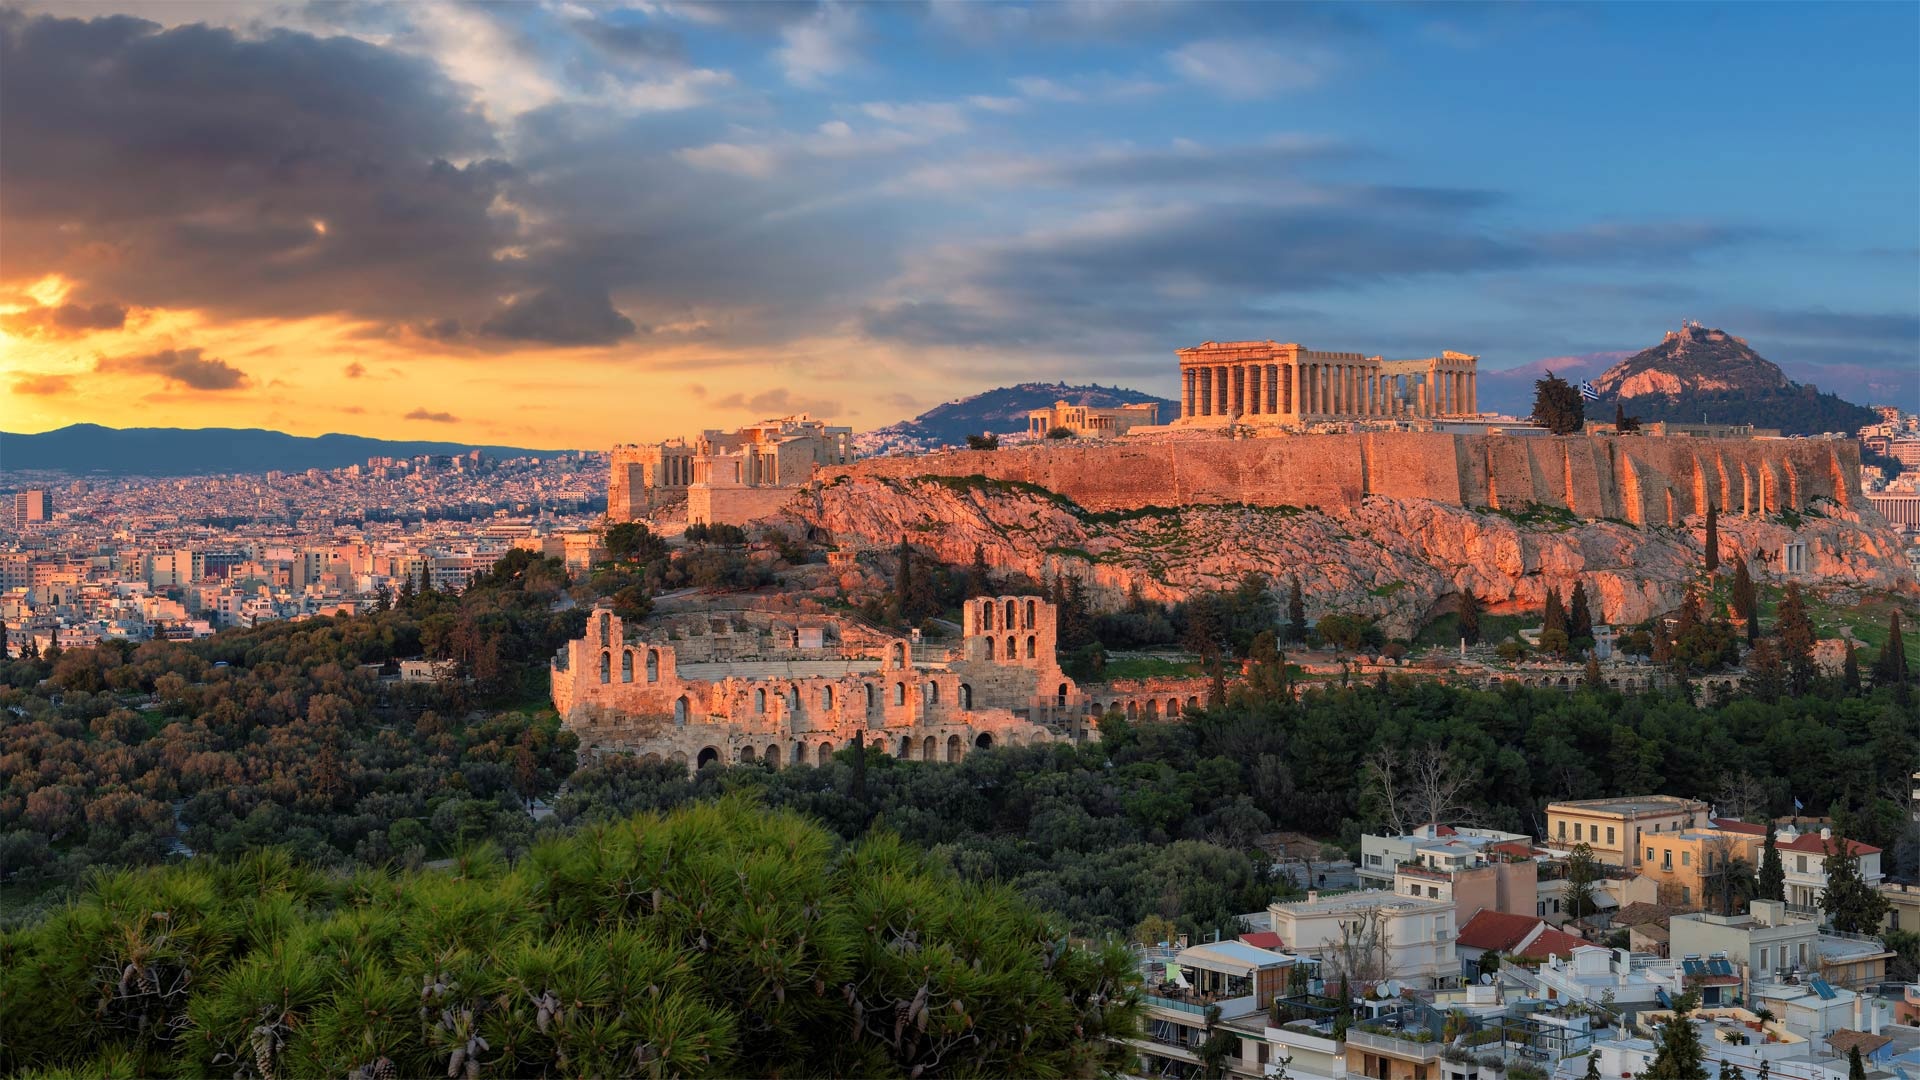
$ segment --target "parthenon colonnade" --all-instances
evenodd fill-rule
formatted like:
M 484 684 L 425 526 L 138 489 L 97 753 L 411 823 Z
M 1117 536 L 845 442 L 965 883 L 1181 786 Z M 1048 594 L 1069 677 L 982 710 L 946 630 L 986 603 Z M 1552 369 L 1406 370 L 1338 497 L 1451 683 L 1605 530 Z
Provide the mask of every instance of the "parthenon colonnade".
M 1180 423 L 1201 426 L 1235 423 L 1300 423 L 1323 420 L 1463 417 L 1477 414 L 1477 356 L 1450 351 L 1419 360 L 1391 360 L 1355 353 L 1315 351 L 1294 343 L 1246 341 L 1206 344 L 1178 351 L 1182 382 Z

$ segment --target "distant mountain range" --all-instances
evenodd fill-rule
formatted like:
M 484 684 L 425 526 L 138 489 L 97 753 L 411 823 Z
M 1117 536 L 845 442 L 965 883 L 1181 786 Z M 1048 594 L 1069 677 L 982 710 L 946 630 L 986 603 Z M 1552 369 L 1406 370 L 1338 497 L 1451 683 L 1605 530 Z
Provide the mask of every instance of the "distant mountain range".
M 1070 404 L 1112 409 L 1127 404 L 1155 402 L 1161 406 L 1161 423 L 1178 418 L 1178 403 L 1132 389 L 1058 383 L 1025 383 L 994 389 L 936 406 L 916 418 L 856 435 L 856 444 L 863 453 L 928 449 L 951 445 L 964 445 L 967 435 L 1025 433 L 1029 412 L 1064 400 Z
M 478 449 L 491 457 L 550 457 L 569 452 L 427 441 L 396 441 L 341 434 L 304 437 L 260 429 L 190 429 L 156 428 L 115 429 L 91 424 L 78 424 L 38 434 L 0 433 L 0 472 L 55 470 L 75 474 L 174 476 L 340 468 L 378 456 L 407 457 L 424 454 L 455 455 Z

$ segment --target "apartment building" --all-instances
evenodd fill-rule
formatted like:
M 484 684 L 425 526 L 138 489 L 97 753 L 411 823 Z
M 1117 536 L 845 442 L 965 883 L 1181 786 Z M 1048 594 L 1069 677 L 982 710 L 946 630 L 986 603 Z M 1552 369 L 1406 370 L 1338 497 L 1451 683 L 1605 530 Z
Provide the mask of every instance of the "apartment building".
M 1715 911 L 1721 906 L 1727 872 L 1734 861 L 1745 861 L 1749 867 L 1758 867 L 1764 840 L 1764 828 L 1736 823 L 1711 823 L 1675 832 L 1642 832 L 1640 872 L 1655 881 L 1659 903 L 1683 907 L 1704 907 Z
M 1459 984 L 1460 976 L 1455 949 L 1455 909 L 1452 902 L 1379 890 L 1365 890 L 1324 897 L 1311 890 L 1303 901 L 1277 901 L 1268 907 L 1269 928 L 1297 955 L 1340 965 L 1344 942 L 1377 929 L 1380 945 L 1368 959 L 1382 978 L 1400 981 L 1418 988 L 1450 987 Z
M 1600 862 L 1623 867 L 1640 867 L 1645 846 L 1642 839 L 1650 835 L 1676 833 L 1708 823 L 1711 810 L 1705 802 L 1664 795 L 1651 795 L 1592 800 L 1557 802 L 1547 806 L 1548 829 L 1547 844 L 1563 850 L 1585 842 Z

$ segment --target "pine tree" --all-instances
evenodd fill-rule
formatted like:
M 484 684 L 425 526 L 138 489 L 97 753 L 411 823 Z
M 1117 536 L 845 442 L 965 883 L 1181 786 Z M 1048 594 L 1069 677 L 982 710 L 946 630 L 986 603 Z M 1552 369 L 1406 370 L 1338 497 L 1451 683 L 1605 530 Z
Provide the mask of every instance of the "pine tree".
M 1751 645 L 1758 637 L 1758 599 L 1756 586 L 1752 578 L 1748 562 L 1744 556 L 1736 561 L 1733 581 L 1730 591 L 1730 601 L 1735 615 L 1745 621 L 1747 641 Z
M 1784 866 L 1778 849 L 1775 825 L 1769 820 L 1763 851 L 1761 867 L 1758 875 L 1757 894 L 1760 899 L 1773 900 L 1784 900 Z
M 1571 597 L 1571 609 L 1568 616 L 1567 632 L 1570 640 L 1577 641 L 1585 639 L 1590 640 L 1593 635 L 1593 621 L 1583 580 L 1576 580 Z
M 1797 696 L 1806 693 L 1812 682 L 1814 671 L 1813 655 L 1814 630 L 1797 582 L 1789 581 L 1775 616 L 1775 628 L 1783 658 L 1787 664 L 1791 691 Z
M 1707 575 L 1713 575 L 1717 570 L 1720 563 L 1717 516 L 1717 506 L 1709 501 L 1706 513 L 1704 548 L 1704 564 Z
M 1291 580 L 1287 608 L 1289 643 L 1302 644 L 1308 640 L 1308 624 L 1305 612 L 1302 584 L 1297 574 Z
M 1459 626 L 1460 636 L 1470 645 L 1479 644 L 1482 639 L 1481 622 L 1482 607 L 1480 599 L 1470 590 L 1462 590 L 1459 602 Z
M 1708 1073 L 1704 1065 L 1704 1054 L 1689 1016 L 1694 1004 L 1693 994 L 1685 994 L 1675 1000 L 1674 1014 L 1660 1025 L 1655 1058 L 1642 1075 L 1643 1080 L 1708 1080 Z
M 1889 906 L 1887 898 L 1862 878 L 1856 857 L 1849 850 L 1850 841 L 1837 837 L 1830 841 L 1828 853 L 1822 862 L 1826 881 L 1819 903 L 1834 929 L 1844 933 L 1869 934 L 1877 932 Z
M 1565 380 L 1549 372 L 1544 378 L 1536 381 L 1536 397 L 1531 416 L 1534 422 L 1556 435 L 1580 433 L 1584 424 L 1584 403 L 1578 391 Z

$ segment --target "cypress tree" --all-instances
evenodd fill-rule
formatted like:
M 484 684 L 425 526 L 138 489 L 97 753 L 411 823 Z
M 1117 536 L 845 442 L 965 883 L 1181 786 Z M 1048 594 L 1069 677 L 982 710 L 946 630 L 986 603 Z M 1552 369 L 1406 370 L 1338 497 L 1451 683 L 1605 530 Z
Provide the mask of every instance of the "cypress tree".
M 1546 604 L 1542 627 L 1542 632 L 1558 630 L 1565 634 L 1567 628 L 1565 607 L 1557 587 L 1549 587 L 1546 598 Z
M 991 594 L 991 580 L 988 566 L 984 553 L 983 545 L 976 544 L 967 580 L 967 598 L 971 599 Z
M 1846 642 L 1843 670 L 1843 684 L 1846 694 L 1851 697 L 1856 697 L 1860 694 L 1862 686 L 1861 673 L 1856 650 L 1851 642 Z
M 1777 845 L 1777 836 L 1774 824 L 1769 820 L 1758 879 L 1757 890 L 1759 898 L 1770 900 L 1784 900 L 1784 867 Z
M 1593 622 L 1587 594 L 1583 581 L 1576 580 L 1571 597 L 1571 610 L 1568 617 L 1567 633 L 1571 640 L 1591 639 L 1593 635 Z
M 1716 505 L 1709 501 L 1706 514 L 1704 548 L 1704 563 L 1706 572 L 1711 575 L 1717 571 L 1720 563 Z
M 1676 1000 L 1673 1015 L 1660 1025 L 1655 1058 L 1642 1076 L 1647 1080 L 1708 1080 L 1708 1073 L 1704 1066 L 1704 1054 L 1689 1017 L 1694 1005 L 1693 995 L 1687 993 Z
M 1904 647 L 1902 625 L 1899 610 L 1891 612 L 1886 645 L 1880 651 L 1873 668 L 1873 682 L 1875 687 L 1892 686 L 1903 701 L 1906 695 L 1906 684 L 1909 673 Z
M 1748 561 L 1743 555 L 1735 564 L 1733 583 L 1730 590 L 1730 601 L 1735 615 L 1746 622 L 1745 632 L 1750 646 L 1758 637 L 1758 604 L 1757 589 L 1750 572 Z
M 1296 574 L 1291 580 L 1287 605 L 1289 641 L 1293 643 L 1305 643 L 1308 636 L 1308 624 L 1305 613 L 1302 586 L 1299 578 Z
M 1586 662 L 1584 676 L 1584 682 L 1587 687 L 1596 691 L 1604 688 L 1604 681 L 1597 657 L 1589 652 Z
M 1470 645 L 1479 644 L 1482 639 L 1481 623 L 1482 605 L 1477 595 L 1470 590 L 1462 590 L 1459 602 L 1459 626 L 1460 636 Z
M 1866 1071 L 1858 1043 L 1849 1047 L 1849 1080 L 1866 1080 Z

